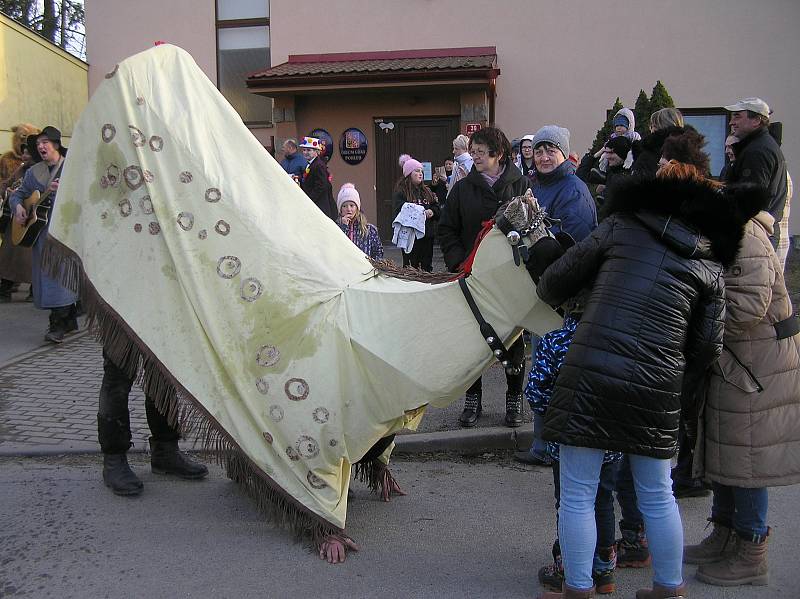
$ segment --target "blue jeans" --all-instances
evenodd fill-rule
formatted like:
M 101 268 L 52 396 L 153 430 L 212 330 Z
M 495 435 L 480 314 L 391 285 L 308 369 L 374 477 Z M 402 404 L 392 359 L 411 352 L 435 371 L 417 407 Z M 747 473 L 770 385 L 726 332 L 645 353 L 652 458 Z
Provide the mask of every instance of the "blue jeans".
M 534 457 L 547 462 L 550 459 L 546 452 L 547 446 L 546 442 L 542 439 L 541 434 L 544 424 L 544 416 L 533 411 L 533 442 L 530 448 L 530 454 Z
M 572 588 L 585 590 L 593 587 L 592 566 L 597 537 L 594 508 L 604 453 L 602 449 L 576 447 L 562 444 L 560 448 L 560 482 L 559 535 L 565 571 L 565 582 Z M 677 505 L 672 493 L 670 473 L 670 460 L 629 455 L 639 508 L 644 518 L 653 565 L 654 583 L 673 589 L 682 583 L 683 530 Z
M 755 543 L 760 543 L 766 538 L 768 531 L 767 521 L 768 503 L 768 493 L 766 488 L 742 488 L 713 483 L 712 521 L 734 529 L 740 537 Z

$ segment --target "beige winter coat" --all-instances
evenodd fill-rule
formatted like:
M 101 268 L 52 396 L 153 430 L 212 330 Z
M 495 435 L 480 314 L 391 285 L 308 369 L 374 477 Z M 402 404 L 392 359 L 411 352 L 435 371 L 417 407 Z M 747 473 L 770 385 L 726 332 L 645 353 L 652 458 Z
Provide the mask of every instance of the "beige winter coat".
M 695 459 L 696 474 L 709 480 L 731 486 L 754 488 L 787 485 L 800 482 L 800 333 L 777 341 L 774 324 L 792 316 L 792 308 L 785 285 L 781 266 L 768 237 L 772 232 L 774 218 L 763 210 L 747 223 L 741 249 L 734 264 L 725 271 L 726 305 L 724 347 L 721 357 L 712 369 L 704 405 L 699 418 L 698 450 Z

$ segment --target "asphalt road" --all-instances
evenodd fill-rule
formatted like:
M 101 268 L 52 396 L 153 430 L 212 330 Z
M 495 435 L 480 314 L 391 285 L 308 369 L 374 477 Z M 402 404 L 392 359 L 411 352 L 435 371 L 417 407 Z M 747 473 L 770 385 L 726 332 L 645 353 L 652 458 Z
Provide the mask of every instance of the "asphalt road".
M 537 594 L 536 570 L 549 561 L 554 525 L 551 471 L 512 465 L 502 453 L 474 459 L 395 461 L 394 472 L 409 495 L 384 505 L 357 483 L 349 510 L 347 530 L 362 547 L 343 564 L 331 567 L 285 533 L 266 524 L 246 497 L 215 466 L 207 480 L 195 483 L 152 475 L 142 454 L 131 457 L 145 484 L 145 493 L 137 498 L 115 497 L 100 482 L 100 456 L 0 458 L 0 596 L 48 598 L 165 598 L 188 597 L 212 598 L 399 597 L 428 598 L 532 598 Z M 694 566 L 685 569 L 693 598 L 797 598 L 797 541 L 800 531 L 797 515 L 800 487 L 771 489 L 771 586 L 727 589 L 706 586 L 693 579 Z M 697 542 L 704 536 L 709 497 L 680 501 L 687 542 Z M 636 589 L 649 583 L 650 570 L 618 570 L 619 589 L 612 597 L 633 598 Z

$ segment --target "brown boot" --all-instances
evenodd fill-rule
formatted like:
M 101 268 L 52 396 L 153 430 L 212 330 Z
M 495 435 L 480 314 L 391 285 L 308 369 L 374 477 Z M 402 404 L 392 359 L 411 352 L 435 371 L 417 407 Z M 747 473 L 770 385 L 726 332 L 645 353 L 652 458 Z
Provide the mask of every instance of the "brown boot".
M 684 582 L 676 588 L 670 588 L 655 584 L 654 585 L 653 589 L 642 589 L 636 592 L 636 599 L 683 599 L 688 597 L 688 591 L 686 583 Z
M 697 545 L 684 546 L 683 555 L 683 562 L 686 564 L 702 564 L 711 563 L 722 560 L 734 554 L 736 550 L 736 544 L 737 536 L 730 527 L 712 521 L 713 528 L 711 533 Z
M 705 583 L 717 586 L 766 585 L 768 584 L 767 543 L 766 537 L 760 544 L 745 539 L 739 538 L 737 542 L 737 550 L 735 554 L 721 561 L 700 565 L 696 575 L 698 579 Z
M 594 586 L 590 589 L 582 590 L 572 588 L 565 584 L 564 583 L 562 592 L 547 592 L 539 595 L 536 599 L 593 599 L 595 596 L 595 590 Z

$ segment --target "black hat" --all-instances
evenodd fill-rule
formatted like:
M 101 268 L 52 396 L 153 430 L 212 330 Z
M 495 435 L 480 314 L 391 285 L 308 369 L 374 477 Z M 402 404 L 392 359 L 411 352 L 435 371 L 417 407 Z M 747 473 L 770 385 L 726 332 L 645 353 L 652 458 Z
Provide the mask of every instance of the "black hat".
M 632 146 L 631 142 L 626 136 L 618 136 L 609 140 L 606 147 L 622 159 L 625 160 Z
M 35 164 L 36 163 L 40 162 L 42 159 L 37 150 L 37 146 L 36 142 L 38 137 L 41 134 L 32 134 L 27 136 L 26 141 L 26 145 L 28 152 L 32 158 Z
M 43 136 L 50 140 L 52 142 L 59 144 L 59 151 L 62 155 L 66 154 L 67 149 L 62 143 L 60 130 L 55 127 L 51 126 L 45 126 L 39 135 L 35 135 L 36 139 Z

